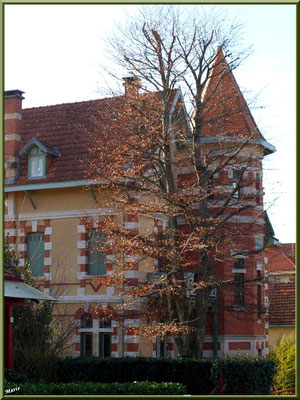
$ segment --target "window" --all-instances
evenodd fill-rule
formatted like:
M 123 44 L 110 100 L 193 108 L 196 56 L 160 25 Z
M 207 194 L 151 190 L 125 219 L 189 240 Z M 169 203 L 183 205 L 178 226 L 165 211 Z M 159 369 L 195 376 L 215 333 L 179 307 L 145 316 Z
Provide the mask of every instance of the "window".
M 238 183 L 234 182 L 233 183 L 232 185 L 234 190 L 233 197 L 233 198 L 240 199 L 241 197 L 241 191 L 239 187 Z
M 27 236 L 27 256 L 30 266 L 32 273 L 32 277 L 40 277 L 44 276 L 44 233 L 32 233 Z
M 280 276 L 276 276 L 275 279 L 275 280 L 278 284 L 280 281 Z
M 80 335 L 80 356 L 88 357 L 93 355 L 93 333 L 91 332 L 81 332 Z M 80 327 L 84 329 L 91 329 L 93 326 L 93 322 L 92 315 L 87 313 L 82 314 L 80 326 Z
M 234 263 L 234 269 L 244 269 L 244 259 L 242 258 L 238 258 Z
M 102 358 L 110 357 L 111 355 L 111 335 L 110 333 L 100 332 L 99 335 L 99 357 Z
M 242 273 L 235 273 L 234 276 L 234 304 L 237 306 L 244 306 L 244 274 Z
M 92 328 L 93 326 L 93 322 L 92 315 L 87 313 L 83 313 L 85 314 L 82 314 L 81 319 L 81 328 Z
M 105 242 L 106 237 L 104 233 L 99 231 L 91 231 L 89 235 L 88 252 L 88 271 L 89 275 L 106 275 L 106 261 L 105 263 L 106 253 L 99 251 Z
M 28 163 L 28 178 L 40 178 L 45 177 L 46 173 L 46 155 L 40 151 L 38 147 L 33 147 L 29 154 Z
M 264 245 L 264 241 L 262 236 L 255 236 L 255 250 L 263 250 Z
M 159 338 L 157 338 L 156 343 L 156 356 L 159 357 L 166 357 L 167 355 L 167 345 L 166 336 Z
M 233 196 L 233 198 L 240 199 L 241 197 L 241 191 L 239 183 L 240 179 L 240 171 L 236 170 L 233 170 L 233 180 L 232 187 L 234 191 Z
M 111 321 L 107 319 L 100 319 L 99 322 L 99 328 L 111 328 Z
M 93 348 L 92 344 L 93 342 L 93 336 L 92 332 L 81 332 L 80 337 L 80 356 L 85 357 L 87 357 L 92 356 L 93 352 Z
M 257 272 L 257 308 L 257 318 L 260 319 L 261 319 L 262 307 L 262 301 L 261 290 L 262 277 L 261 272 L 259 269 Z
M 99 319 L 99 327 L 100 331 L 99 336 L 99 357 L 102 358 L 110 357 L 111 355 L 111 332 L 110 334 L 111 328 L 111 320 L 107 318 L 103 317 L 102 317 L 100 318 Z

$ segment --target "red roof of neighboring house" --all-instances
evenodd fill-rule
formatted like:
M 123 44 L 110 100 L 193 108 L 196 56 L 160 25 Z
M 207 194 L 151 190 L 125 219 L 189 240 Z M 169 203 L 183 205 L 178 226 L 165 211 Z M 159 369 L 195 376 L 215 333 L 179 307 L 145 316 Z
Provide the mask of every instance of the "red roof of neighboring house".
M 289 272 L 296 273 L 295 262 L 295 244 L 293 243 L 283 244 L 283 245 L 279 247 L 271 247 L 266 249 L 266 256 L 268 259 L 267 269 L 269 273 L 282 272 Z
M 282 282 L 278 283 L 269 283 L 268 291 L 268 295 L 270 304 L 269 313 L 269 321 L 270 325 L 295 325 L 295 282 Z

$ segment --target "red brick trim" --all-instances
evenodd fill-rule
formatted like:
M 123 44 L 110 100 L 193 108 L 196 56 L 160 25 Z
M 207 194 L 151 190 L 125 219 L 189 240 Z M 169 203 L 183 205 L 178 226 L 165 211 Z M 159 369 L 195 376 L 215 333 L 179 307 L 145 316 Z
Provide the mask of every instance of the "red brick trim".
M 249 342 L 229 342 L 228 345 L 229 350 L 250 350 L 251 348 L 251 343 Z

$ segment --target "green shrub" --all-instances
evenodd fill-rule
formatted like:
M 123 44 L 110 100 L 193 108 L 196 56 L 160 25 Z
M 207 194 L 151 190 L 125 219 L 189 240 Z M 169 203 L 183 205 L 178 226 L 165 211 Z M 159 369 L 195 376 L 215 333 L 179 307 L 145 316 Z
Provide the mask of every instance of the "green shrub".
M 24 375 L 13 370 L 5 368 L 4 372 L 4 376 L 5 382 L 26 383 L 31 381 L 29 379 Z
M 275 391 L 278 391 L 295 388 L 295 345 L 294 338 L 291 334 L 290 336 L 283 335 L 282 337 L 275 347 L 272 355 L 271 353 L 271 358 L 275 363 L 275 373 L 273 381 L 273 386 Z
M 247 355 L 239 355 L 217 359 L 213 363 L 211 371 L 211 379 L 215 382 L 219 382 L 219 375 L 222 370 L 223 382 L 226 383 L 224 394 L 237 395 L 268 395 L 271 388 L 274 371 L 274 364 L 272 361 L 264 359 L 260 357 L 251 357 Z
M 77 380 L 83 381 L 102 382 L 108 383 L 117 382 L 149 381 L 162 382 L 172 381 L 181 383 L 187 386 L 187 393 L 192 394 L 208 394 L 213 390 L 213 385 L 210 379 L 210 372 L 212 361 L 208 360 L 181 359 L 153 358 L 140 357 L 134 358 L 127 357 L 123 358 L 113 358 L 101 359 L 94 357 L 88 358 L 68 358 L 61 360 L 57 360 L 57 365 L 56 369 L 58 382 L 69 382 Z
M 81 382 L 71 382 L 69 383 L 31 384 L 22 384 L 18 385 L 18 391 L 11 394 L 20 395 L 100 395 L 182 395 L 186 392 L 186 388 L 183 384 L 166 382 L 162 383 L 151 382 L 109 383 Z M 17 388 L 15 384 L 10 383 L 10 384 L 5 385 L 5 390 Z

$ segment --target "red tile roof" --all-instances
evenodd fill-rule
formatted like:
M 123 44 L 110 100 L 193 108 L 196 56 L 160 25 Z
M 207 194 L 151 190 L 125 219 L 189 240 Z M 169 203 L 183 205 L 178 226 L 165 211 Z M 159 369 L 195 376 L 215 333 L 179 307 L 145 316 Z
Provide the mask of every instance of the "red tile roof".
M 266 249 L 266 256 L 268 259 L 267 269 L 269 273 L 278 272 L 291 272 L 296 273 L 295 262 L 295 243 L 290 244 L 284 244 L 279 247 L 271 247 Z
M 34 108 L 23 110 L 22 127 L 21 137 L 23 146 L 33 137 L 44 143 L 51 147 L 55 146 L 61 154 L 61 157 L 53 157 L 51 161 L 51 166 L 47 170 L 47 175 L 45 179 L 27 180 L 28 173 L 27 169 L 28 165 L 26 156 L 21 157 L 21 164 L 25 167 L 15 185 L 34 184 L 39 184 L 53 182 L 61 182 L 86 179 L 87 166 L 83 159 L 88 153 L 88 144 L 90 135 L 106 123 L 100 113 L 107 115 L 107 110 L 111 108 L 114 109 L 118 106 L 119 98 L 112 99 L 106 99 Z M 95 119 L 101 123 L 96 127 Z
M 48 148 L 55 148 L 61 153 L 61 157 L 55 156 L 47 156 L 47 177 L 39 179 L 28 179 L 28 157 L 25 155 L 20 156 L 22 169 L 17 181 L 6 186 L 43 184 L 47 183 L 72 181 L 89 179 L 89 167 L 93 157 L 90 151 L 91 143 L 95 143 L 92 138 L 101 135 L 106 130 L 112 131 L 115 126 L 114 132 L 118 135 L 122 135 L 122 126 L 124 126 L 123 116 L 126 105 L 125 96 L 120 96 L 111 98 L 50 106 L 26 109 L 22 110 L 22 121 L 21 142 L 20 149 L 33 137 L 37 139 Z M 151 97 L 157 103 L 157 97 L 158 93 L 146 93 L 138 96 L 147 102 Z M 172 103 L 178 91 L 175 90 L 171 92 L 170 102 Z
M 259 130 L 246 102 L 244 97 L 226 60 L 221 49 L 217 56 L 213 67 L 211 71 L 211 76 L 206 85 L 203 99 L 207 102 L 204 108 L 204 124 L 202 132 L 203 139 L 212 140 L 213 136 L 219 138 L 223 137 L 227 138 L 234 137 L 242 140 L 251 139 L 254 143 L 262 145 L 265 149 L 265 154 L 269 154 L 275 151 L 275 147 L 266 142 L 265 139 Z M 224 75 L 221 81 L 219 77 Z
M 269 313 L 269 321 L 270 325 L 295 325 L 295 282 L 282 282 L 278 283 L 269 283 L 268 291 L 268 295 L 270 304 Z

